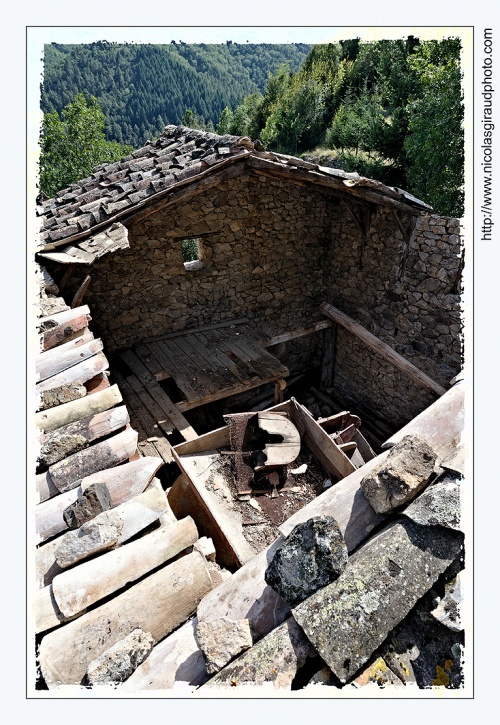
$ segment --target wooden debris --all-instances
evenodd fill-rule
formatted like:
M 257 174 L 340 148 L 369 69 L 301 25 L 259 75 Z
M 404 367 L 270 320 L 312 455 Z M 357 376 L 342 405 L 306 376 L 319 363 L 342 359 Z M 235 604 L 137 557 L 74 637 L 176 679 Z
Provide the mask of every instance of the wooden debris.
M 71 308 L 75 308 L 81 305 L 81 303 L 91 281 L 91 276 L 87 275 L 78 289 L 74 296 L 71 304 Z
M 261 429 L 272 435 L 277 435 L 283 438 L 282 442 L 265 444 L 264 452 L 266 459 L 265 464 L 256 468 L 255 470 L 260 470 L 268 467 L 285 465 L 292 462 L 296 459 L 300 452 L 301 441 L 299 432 L 293 423 L 287 417 L 277 413 L 262 411 L 257 414 L 258 424 Z
M 103 550 L 113 548 L 123 543 L 158 519 L 169 508 L 165 492 L 153 487 L 113 509 L 102 512 L 76 530 L 67 532 L 61 539 L 55 554 L 57 564 L 62 568 L 66 568 Z
M 104 481 L 110 492 L 112 507 L 116 507 L 136 495 L 144 491 L 163 462 L 159 457 L 154 458 L 144 458 L 110 469 L 103 470 L 82 479 L 80 486 L 43 502 L 35 507 L 35 523 L 37 533 L 43 541 L 67 529 L 63 516 L 64 509 L 77 499 L 77 498 L 87 487 L 96 482 Z M 56 494 L 58 489 L 53 488 Z

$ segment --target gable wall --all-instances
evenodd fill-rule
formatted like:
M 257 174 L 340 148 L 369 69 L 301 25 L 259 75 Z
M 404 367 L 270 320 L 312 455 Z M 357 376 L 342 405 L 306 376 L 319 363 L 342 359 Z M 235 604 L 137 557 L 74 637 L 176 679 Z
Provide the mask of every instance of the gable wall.
M 460 261 L 459 221 L 425 214 L 418 218 L 402 215 L 402 223 L 413 227 L 409 250 L 389 211 L 378 207 L 373 210 L 368 236 L 364 242 L 357 226 L 336 199 L 303 187 L 250 175 L 229 180 L 170 210 L 161 211 L 129 226 L 130 249 L 114 253 L 94 264 L 90 272 L 92 279 L 88 297 L 96 329 L 110 352 L 156 335 L 245 316 L 253 320 L 262 335 L 277 335 L 324 319 L 317 307 L 325 300 L 343 310 L 445 387 L 461 367 L 460 304 L 457 283 Z M 333 386 L 349 400 L 376 411 L 393 426 L 400 427 L 436 399 L 344 330 L 338 329 Z M 293 372 L 307 370 L 321 361 L 322 333 L 290 341 L 278 356 Z M 196 272 L 184 270 L 180 238 L 207 234 L 202 243 L 204 267 Z
M 160 211 L 129 227 L 130 249 L 117 252 L 97 262 L 91 270 L 92 280 L 89 299 L 96 325 L 109 350 L 125 347 L 146 337 L 245 316 L 255 321 L 256 327 L 265 335 L 278 334 L 322 319 L 318 307 L 323 298 L 323 247 L 329 237 L 332 201 L 307 189 L 246 175 L 228 181 L 171 210 Z M 214 233 L 202 239 L 203 269 L 194 272 L 184 270 L 180 238 Z M 306 358 L 321 339 L 317 336 L 303 341 L 297 348 L 305 348 Z

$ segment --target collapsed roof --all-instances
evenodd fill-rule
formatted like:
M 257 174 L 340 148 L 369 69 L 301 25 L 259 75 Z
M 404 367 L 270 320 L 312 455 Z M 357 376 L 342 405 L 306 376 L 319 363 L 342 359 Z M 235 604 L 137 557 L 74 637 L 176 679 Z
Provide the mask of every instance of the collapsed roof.
M 97 257 L 127 245 L 126 225 L 128 221 L 153 212 L 157 207 L 182 200 L 220 182 L 224 178 L 249 171 L 286 179 L 291 183 L 311 186 L 344 199 L 384 206 L 392 209 L 414 214 L 432 208 L 407 192 L 358 175 L 308 162 L 296 157 L 265 151 L 259 141 L 252 142 L 248 137 L 222 136 L 181 126 L 169 125 L 155 143 L 150 142 L 119 161 L 98 166 L 90 176 L 58 192 L 54 198 L 42 202 L 39 212 L 41 223 L 38 251 L 40 256 L 63 263 L 92 263 Z

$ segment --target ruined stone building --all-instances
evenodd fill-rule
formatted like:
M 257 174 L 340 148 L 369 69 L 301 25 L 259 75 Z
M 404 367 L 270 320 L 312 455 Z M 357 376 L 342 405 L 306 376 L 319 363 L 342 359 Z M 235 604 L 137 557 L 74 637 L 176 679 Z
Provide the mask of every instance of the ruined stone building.
M 308 662 L 324 673 L 313 681 L 336 688 L 352 682 L 459 686 L 462 645 L 456 626 L 437 639 L 454 654 L 409 679 L 400 674 L 410 661 L 391 652 L 385 637 L 397 627 L 400 647 L 414 629 L 408 623 L 417 602 L 438 581 L 442 600 L 463 562 L 460 525 L 450 516 L 431 522 L 425 505 L 401 524 L 402 500 L 383 513 L 374 510 L 358 489 L 362 478 L 409 431 L 423 437 L 435 452 L 432 491 L 451 491 L 454 502 L 464 465 L 456 463 L 463 419 L 461 382 L 455 382 L 462 366 L 460 301 L 463 255 L 459 220 L 441 217 L 409 193 L 363 177 L 264 150 L 259 142 L 167 125 L 163 136 L 118 162 L 97 167 L 92 175 L 40 204 L 41 230 L 36 260 L 47 269 L 40 270 L 39 327 L 42 351 L 37 358 L 40 444 L 37 516 L 39 589 L 37 593 L 41 672 L 48 687 L 93 682 L 85 650 L 98 658 L 140 629 L 140 645 L 129 643 L 138 661 L 128 674 L 129 690 L 166 689 L 188 682 L 190 691 L 202 685 L 227 685 L 243 677 L 237 661 L 212 669 L 195 624 L 218 616 L 233 622 L 250 620 L 253 631 L 245 663 L 257 684 L 272 682 L 250 655 L 270 637 L 295 650 L 297 661 L 287 687 Z M 154 632 L 127 614 L 121 621 L 117 602 L 149 580 L 119 592 L 99 605 L 94 595 L 76 605 L 69 593 L 83 566 L 67 542 L 63 557 L 60 539 L 79 527 L 125 503 L 124 499 L 94 488 L 141 461 L 143 466 L 141 496 L 158 470 L 154 493 L 169 502 L 155 509 L 161 530 L 190 515 L 199 531 L 170 557 L 191 546 L 193 551 L 168 566 L 198 554 L 207 572 L 190 605 L 165 628 Z M 337 519 L 354 566 L 363 567 L 363 556 L 377 556 L 377 536 L 421 538 L 421 549 L 431 553 L 419 563 L 433 574 L 424 587 L 414 570 L 407 603 L 395 592 L 384 604 L 396 614 L 372 648 L 363 646 L 371 625 L 359 624 L 358 654 L 344 655 L 352 631 L 335 647 L 322 641 L 329 625 L 307 630 L 312 598 L 292 608 L 263 581 L 267 560 L 296 524 L 318 514 Z M 271 503 L 248 506 L 249 492 L 199 472 L 203 455 L 223 475 L 235 446 L 221 415 L 274 407 L 298 428 L 311 472 L 319 461 L 332 488 L 283 512 L 260 541 L 245 534 L 264 522 L 253 514 L 260 507 L 271 516 Z M 78 628 L 86 616 L 98 622 L 100 606 L 121 622 L 94 651 Z M 357 446 L 334 433 L 330 417 L 348 410 L 350 428 L 366 426 Z M 294 397 L 302 383 L 317 391 L 316 416 Z M 93 514 L 61 514 L 81 499 L 91 485 Z M 139 543 L 117 538 L 100 547 L 100 559 Z M 213 539 L 215 550 L 207 565 L 197 533 Z M 297 492 L 288 475 L 283 491 Z M 68 649 L 74 649 L 74 667 L 67 665 Z M 276 479 L 270 479 L 274 500 L 279 494 Z M 223 591 L 231 592 L 232 604 L 223 604 Z M 160 654 L 164 642 L 176 656 Z M 236 511 L 232 496 L 248 508 Z M 367 597 L 374 582 L 366 575 Z M 102 406 L 91 402 L 108 395 Z M 190 656 L 190 669 L 179 673 Z M 410 546 L 406 561 L 415 560 Z M 142 659 L 137 654 L 147 639 Z M 390 576 L 405 568 L 403 561 Z

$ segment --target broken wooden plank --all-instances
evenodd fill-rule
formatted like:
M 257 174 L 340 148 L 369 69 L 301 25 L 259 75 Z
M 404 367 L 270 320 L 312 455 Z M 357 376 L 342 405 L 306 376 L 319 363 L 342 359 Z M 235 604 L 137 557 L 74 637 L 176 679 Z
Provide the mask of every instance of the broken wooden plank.
M 49 473 L 54 484 L 60 492 L 64 492 L 79 485 L 81 479 L 91 474 L 111 467 L 129 459 L 136 452 L 138 437 L 138 433 L 131 428 L 110 438 L 71 455 L 65 459 L 49 467 Z
M 157 457 L 146 457 L 109 469 L 102 470 L 82 479 L 80 486 L 58 495 L 52 494 L 52 498 L 37 505 L 34 510 L 36 530 L 41 539 L 45 540 L 67 529 L 67 525 L 63 518 L 63 512 L 70 505 L 75 502 L 78 496 L 92 484 L 104 482 L 110 494 L 112 508 L 143 492 L 163 463 L 162 459 Z
M 274 436 L 281 436 L 283 441 L 274 443 L 267 443 L 263 451 L 266 456 L 266 461 L 264 465 L 256 467 L 254 470 L 260 470 L 272 466 L 279 466 L 291 463 L 296 459 L 300 452 L 301 444 L 300 433 L 289 418 L 278 413 L 263 411 L 257 414 L 259 428 Z
M 101 339 L 94 339 L 92 332 L 88 331 L 80 336 L 68 342 L 46 351 L 40 354 L 35 357 L 36 376 L 38 381 L 42 381 L 91 356 L 99 352 L 104 348 Z
M 197 437 L 197 434 L 186 419 L 176 407 L 169 397 L 152 376 L 144 365 L 131 349 L 121 352 L 121 357 L 128 366 L 146 388 L 154 397 L 158 404 L 186 440 L 190 440 Z
M 36 384 L 36 392 L 39 393 L 76 382 L 84 383 L 101 373 L 109 367 L 107 359 L 101 351 L 96 354 L 91 356 Z
M 166 369 L 164 364 L 160 360 L 157 355 L 154 354 L 149 345 L 145 344 L 136 344 L 133 349 L 139 358 L 145 365 L 156 380 L 159 381 L 172 377 Z
M 198 552 L 194 552 L 164 567 L 106 603 L 49 633 L 43 639 L 40 646 L 39 660 L 42 673 L 48 687 L 52 688 L 62 684 L 80 684 L 85 675 L 88 664 L 111 646 L 137 628 L 150 632 L 156 641 L 161 640 L 194 613 L 201 598 L 213 587 L 204 557 Z M 108 622 L 107 626 L 103 630 L 103 622 Z
M 155 400 L 142 385 L 135 375 L 130 375 L 126 378 L 115 370 L 115 376 L 119 385 L 123 387 L 124 393 L 130 397 L 131 405 L 140 418 L 145 431 L 148 437 L 159 434 L 157 427 L 158 425 L 168 436 L 175 430 L 175 426 Z M 141 414 L 140 411 L 145 411 L 147 415 Z
M 356 468 L 348 458 L 314 419 L 307 410 L 292 397 L 291 401 L 295 408 L 296 416 L 292 417 L 300 431 L 304 442 L 314 455 L 323 465 L 330 475 L 333 475 L 336 479 L 341 479 L 353 472 Z
M 332 323 L 327 320 L 326 320 L 315 323 L 314 325 L 307 327 L 299 328 L 295 330 L 278 335 L 269 337 L 264 337 L 259 339 L 259 343 L 264 347 L 270 347 L 279 344 L 284 343 L 296 338 L 306 336 L 320 330 L 326 330 L 332 327 Z
M 153 532 L 125 545 L 57 575 L 52 582 L 52 590 L 59 609 L 65 617 L 73 616 L 108 595 L 116 591 L 126 584 L 134 581 L 166 562 L 197 541 L 198 535 L 197 529 L 191 517 L 187 517 L 166 527 Z
M 446 390 L 389 346 L 347 315 L 331 305 L 327 303 L 323 303 L 319 306 L 322 313 L 345 328 L 357 337 L 369 347 L 391 363 L 418 384 L 440 396 L 444 394 Z

